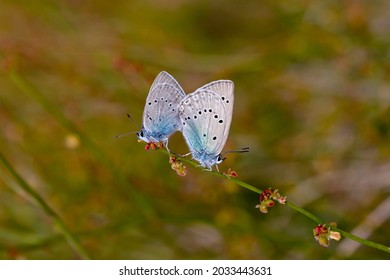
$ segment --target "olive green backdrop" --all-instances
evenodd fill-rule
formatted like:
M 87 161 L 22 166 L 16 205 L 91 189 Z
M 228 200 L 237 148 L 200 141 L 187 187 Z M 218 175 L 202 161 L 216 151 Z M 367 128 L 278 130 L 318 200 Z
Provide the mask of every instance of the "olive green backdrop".
M 15 169 L 59 216 L 93 259 L 389 259 L 388 254 L 344 240 L 333 243 L 326 250 L 315 242 L 312 231 L 316 224 L 289 208 L 277 205 L 265 216 L 256 209 L 258 195 L 217 176 L 188 166 L 188 176 L 180 177 L 171 169 L 166 153 L 145 150 L 134 134 L 114 140 L 115 135 L 140 129 L 144 102 L 153 79 L 162 69 L 171 73 L 188 93 L 214 79 L 232 79 L 235 84 L 235 108 L 226 150 L 250 146 L 249 154 L 230 154 L 220 168 L 223 172 L 232 167 L 242 180 L 260 188 L 275 187 L 292 202 L 347 231 L 357 230 L 356 234 L 389 246 L 390 224 L 390 142 L 390 1 L 345 0 L 341 1 L 268 0 L 264 1 L 221 0 L 211 1 L 171 0 L 153 1 L 22 1 L 0 0 L 0 19 L 0 151 Z M 20 187 L 5 168 L 0 167 L 0 259 L 76 259 L 80 257 L 63 237 L 51 218 Z M 170 141 L 170 148 L 180 154 L 188 151 L 182 136 L 177 132 Z

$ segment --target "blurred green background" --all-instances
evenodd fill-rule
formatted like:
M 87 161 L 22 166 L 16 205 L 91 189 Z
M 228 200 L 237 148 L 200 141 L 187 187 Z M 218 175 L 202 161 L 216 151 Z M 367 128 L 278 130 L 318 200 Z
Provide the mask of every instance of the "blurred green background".
M 329 222 L 335 221 L 340 228 L 385 245 L 390 245 L 390 78 L 390 2 L 385 0 L 257 1 L 226 0 L 208 1 L 173 0 L 97 1 L 56 1 L 0 0 L 0 96 L 1 152 L 18 172 L 60 216 L 71 233 L 77 237 L 93 259 L 390 259 L 388 254 L 345 240 L 334 242 L 326 250 L 315 242 L 312 233 L 315 223 L 289 208 L 276 205 L 266 216 L 255 209 L 259 196 L 219 177 L 188 166 L 188 176 L 180 177 L 172 170 L 164 153 L 144 150 L 144 144 L 137 142 L 135 134 L 115 140 L 115 135 L 140 129 L 144 102 L 154 77 L 163 69 L 173 75 L 187 93 L 215 79 L 232 79 L 235 83 L 235 107 L 229 138 L 224 150 L 250 146 L 249 154 L 230 154 L 219 170 L 226 171 L 229 167 L 238 172 L 240 179 L 262 189 L 269 187 L 278 188 L 291 202 L 303 207 Z M 0 167 L 0 259 L 76 259 L 80 256 L 71 248 L 45 213 L 18 185 L 5 168 Z M 177 132 L 170 141 L 170 149 L 181 154 L 188 151 L 182 136 Z M 133 117 L 134 123 L 126 119 L 127 112 Z

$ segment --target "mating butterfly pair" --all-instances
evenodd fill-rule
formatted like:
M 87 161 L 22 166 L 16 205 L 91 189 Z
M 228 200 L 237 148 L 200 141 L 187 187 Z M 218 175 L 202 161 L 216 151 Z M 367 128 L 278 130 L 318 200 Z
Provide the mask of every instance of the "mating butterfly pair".
M 168 139 L 174 132 L 181 131 L 189 148 L 193 158 L 199 162 L 201 166 L 206 167 L 211 170 L 212 166 L 217 165 L 223 161 L 224 159 L 221 153 L 226 142 L 229 131 L 232 118 L 234 99 L 234 85 L 232 81 L 226 80 L 218 80 L 205 85 L 188 95 L 186 95 L 181 87 L 175 79 L 169 74 L 163 71 L 155 79 L 147 97 L 143 115 L 143 123 L 142 128 L 137 134 L 139 139 L 148 143 L 153 142 L 163 142 L 168 150 Z M 246 148 L 238 152 L 246 152 Z

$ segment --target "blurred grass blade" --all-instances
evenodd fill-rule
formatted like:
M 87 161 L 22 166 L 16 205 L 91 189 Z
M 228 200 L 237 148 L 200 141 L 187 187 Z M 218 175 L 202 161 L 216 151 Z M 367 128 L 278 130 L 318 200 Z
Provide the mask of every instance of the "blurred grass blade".
M 132 188 L 130 183 L 126 177 L 116 168 L 102 151 L 92 141 L 88 136 L 83 133 L 55 106 L 32 84 L 15 71 L 12 70 L 7 73 L 11 80 L 21 91 L 37 101 L 54 119 L 64 127 L 73 133 L 76 134 L 84 145 L 96 159 L 100 161 L 100 163 L 104 165 L 119 182 L 119 184 L 123 189 L 134 201 L 140 210 L 140 214 L 142 214 L 147 218 L 151 218 L 155 215 L 154 210 L 147 198 Z
M 5 158 L 1 152 L 0 154 L 0 162 L 3 167 L 7 170 L 21 188 L 39 205 L 48 216 L 52 218 L 54 223 L 65 238 L 68 243 L 74 251 L 78 253 L 79 257 L 83 259 L 90 259 L 87 253 L 81 244 L 77 239 L 67 228 L 60 217 L 57 214 L 42 197 L 42 196 L 31 187 L 17 172 Z

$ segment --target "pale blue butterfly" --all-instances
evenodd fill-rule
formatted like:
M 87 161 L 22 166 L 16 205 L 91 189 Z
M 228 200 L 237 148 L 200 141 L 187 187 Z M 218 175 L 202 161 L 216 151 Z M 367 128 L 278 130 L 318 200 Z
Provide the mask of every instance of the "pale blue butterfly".
M 220 163 L 224 160 L 222 150 L 226 142 L 228 136 L 233 113 L 234 95 L 234 83 L 229 80 L 218 80 L 205 85 L 194 92 L 186 96 L 181 102 L 179 108 L 179 115 L 182 127 L 182 132 L 193 158 L 199 162 L 201 166 L 205 167 L 209 170 L 212 170 L 212 166 L 216 165 L 217 170 Z M 235 152 L 247 152 L 249 148 L 245 148 Z
M 178 108 L 181 100 L 186 96 L 183 90 L 179 84 L 171 75 L 164 71 L 158 74 L 153 83 L 146 99 L 143 115 L 142 129 L 138 132 L 136 134 L 139 139 L 148 143 L 155 142 L 163 142 L 169 153 L 168 144 L 168 138 L 182 126 L 178 114 Z

